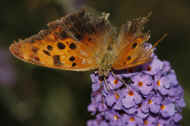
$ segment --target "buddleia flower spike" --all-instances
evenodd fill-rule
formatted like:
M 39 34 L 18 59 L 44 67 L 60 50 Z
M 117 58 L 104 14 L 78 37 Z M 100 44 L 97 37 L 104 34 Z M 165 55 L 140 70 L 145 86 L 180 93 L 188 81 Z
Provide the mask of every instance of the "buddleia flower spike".
M 117 73 L 117 77 L 122 78 L 128 84 L 127 88 L 119 79 L 117 79 L 110 73 L 106 80 L 110 87 L 112 91 L 107 92 L 106 88 L 101 88 L 104 83 L 100 81 L 97 74 L 91 74 L 92 84 L 92 89 L 91 102 L 88 107 L 88 111 L 96 118 L 87 121 L 87 126 L 168 126 L 179 126 L 182 117 L 181 113 L 183 108 L 185 107 L 184 96 L 184 90 L 180 85 L 177 79 L 175 72 L 167 61 L 162 61 L 153 53 L 153 60 L 148 64 L 143 65 L 131 70 L 122 71 L 121 73 Z

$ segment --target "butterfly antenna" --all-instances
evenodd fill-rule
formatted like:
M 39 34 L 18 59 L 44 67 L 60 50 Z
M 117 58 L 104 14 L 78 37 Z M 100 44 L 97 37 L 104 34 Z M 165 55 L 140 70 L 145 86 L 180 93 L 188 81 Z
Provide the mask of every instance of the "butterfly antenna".
M 160 42 L 168 36 L 168 33 L 165 33 L 159 40 L 155 42 L 151 49 L 155 48 Z

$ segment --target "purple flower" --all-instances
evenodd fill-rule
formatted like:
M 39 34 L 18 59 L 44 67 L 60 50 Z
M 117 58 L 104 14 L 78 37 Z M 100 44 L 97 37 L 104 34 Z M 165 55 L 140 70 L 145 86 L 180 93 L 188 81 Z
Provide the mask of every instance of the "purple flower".
M 136 89 L 137 90 L 144 95 L 145 95 L 149 94 L 152 90 L 153 88 L 152 77 L 150 75 L 146 75 L 141 73 L 142 74 L 135 75 L 137 76 L 132 77 L 133 83 L 134 81 L 134 86 Z
M 152 63 L 141 66 L 141 71 L 137 70 L 130 73 L 127 71 L 121 73 L 117 72 L 116 77 L 110 73 L 106 80 L 107 86 L 104 81 L 100 81 L 97 73 L 91 74 L 92 82 L 92 89 L 91 102 L 88 107 L 88 111 L 95 116 L 95 120 L 89 120 L 87 123 L 88 126 L 164 126 L 169 125 L 174 126 L 178 126 L 179 122 L 182 118 L 181 114 L 182 110 L 185 106 L 184 95 L 184 91 L 178 82 L 175 72 L 171 69 L 170 64 L 166 61 L 162 61 L 157 58 L 157 56 L 153 56 Z M 125 80 L 125 84 L 121 83 Z
M 116 89 L 121 87 L 123 84 L 119 79 L 114 78 L 113 74 L 112 76 L 111 74 L 108 78 L 110 88 L 112 89 Z
M 158 120 L 157 117 L 150 116 L 145 119 L 144 120 L 144 126 L 158 126 L 156 125 Z
M 160 111 L 161 115 L 165 118 L 170 117 L 172 117 L 175 113 L 176 112 L 175 105 L 171 103 L 164 103 L 166 104 L 162 104 L 160 107 Z
M 145 113 L 150 113 L 151 112 L 157 114 L 155 113 L 159 113 L 162 100 L 162 97 L 158 95 L 155 95 L 151 96 L 144 101 L 142 105 L 142 111 Z
M 124 114 L 122 118 L 122 119 L 124 123 L 125 124 L 127 125 L 125 126 L 132 126 L 143 125 L 143 119 L 140 118 L 132 115 L 128 115 Z
M 157 58 L 157 56 L 154 56 L 154 59 L 153 59 L 151 64 L 147 65 L 145 71 L 144 72 L 148 74 L 153 75 L 157 74 L 157 73 L 161 71 L 159 70 L 162 70 L 164 63 Z
M 136 105 L 141 103 L 142 99 L 141 95 L 134 90 L 135 89 L 130 88 L 126 88 L 126 90 L 123 90 L 123 94 L 127 94 L 123 97 L 122 102 L 123 106 L 126 108 L 130 108 Z

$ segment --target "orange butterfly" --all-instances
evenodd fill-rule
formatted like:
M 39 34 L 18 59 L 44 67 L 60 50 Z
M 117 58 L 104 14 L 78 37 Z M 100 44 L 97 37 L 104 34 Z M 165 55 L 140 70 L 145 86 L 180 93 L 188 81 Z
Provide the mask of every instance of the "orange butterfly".
M 145 49 L 144 42 L 148 41 L 150 37 L 149 32 L 145 33 L 143 31 L 143 26 L 148 20 L 149 15 L 145 17 L 141 17 L 128 22 L 127 24 L 122 25 L 119 33 L 116 32 L 114 27 L 113 27 L 108 20 L 109 13 L 104 13 L 100 16 L 94 15 L 90 13 L 85 9 L 82 9 L 74 13 L 69 14 L 62 18 L 48 24 L 48 28 L 29 38 L 14 43 L 10 46 L 10 50 L 12 54 L 23 61 L 42 66 L 59 69 L 75 71 L 87 71 L 91 70 L 98 69 L 100 76 L 107 76 L 112 69 L 119 70 L 137 66 L 151 61 L 152 57 L 153 48 L 149 49 Z M 154 48 L 158 42 L 153 46 Z

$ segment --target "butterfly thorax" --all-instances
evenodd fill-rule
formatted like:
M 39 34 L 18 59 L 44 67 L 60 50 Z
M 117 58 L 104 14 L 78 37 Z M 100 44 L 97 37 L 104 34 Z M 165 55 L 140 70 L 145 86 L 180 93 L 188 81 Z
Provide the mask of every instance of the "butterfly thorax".
M 101 76 L 106 76 L 107 77 L 112 68 L 112 66 L 114 59 L 115 56 L 113 54 L 113 50 L 108 49 L 104 56 L 103 57 L 99 65 L 98 72 L 100 77 Z

